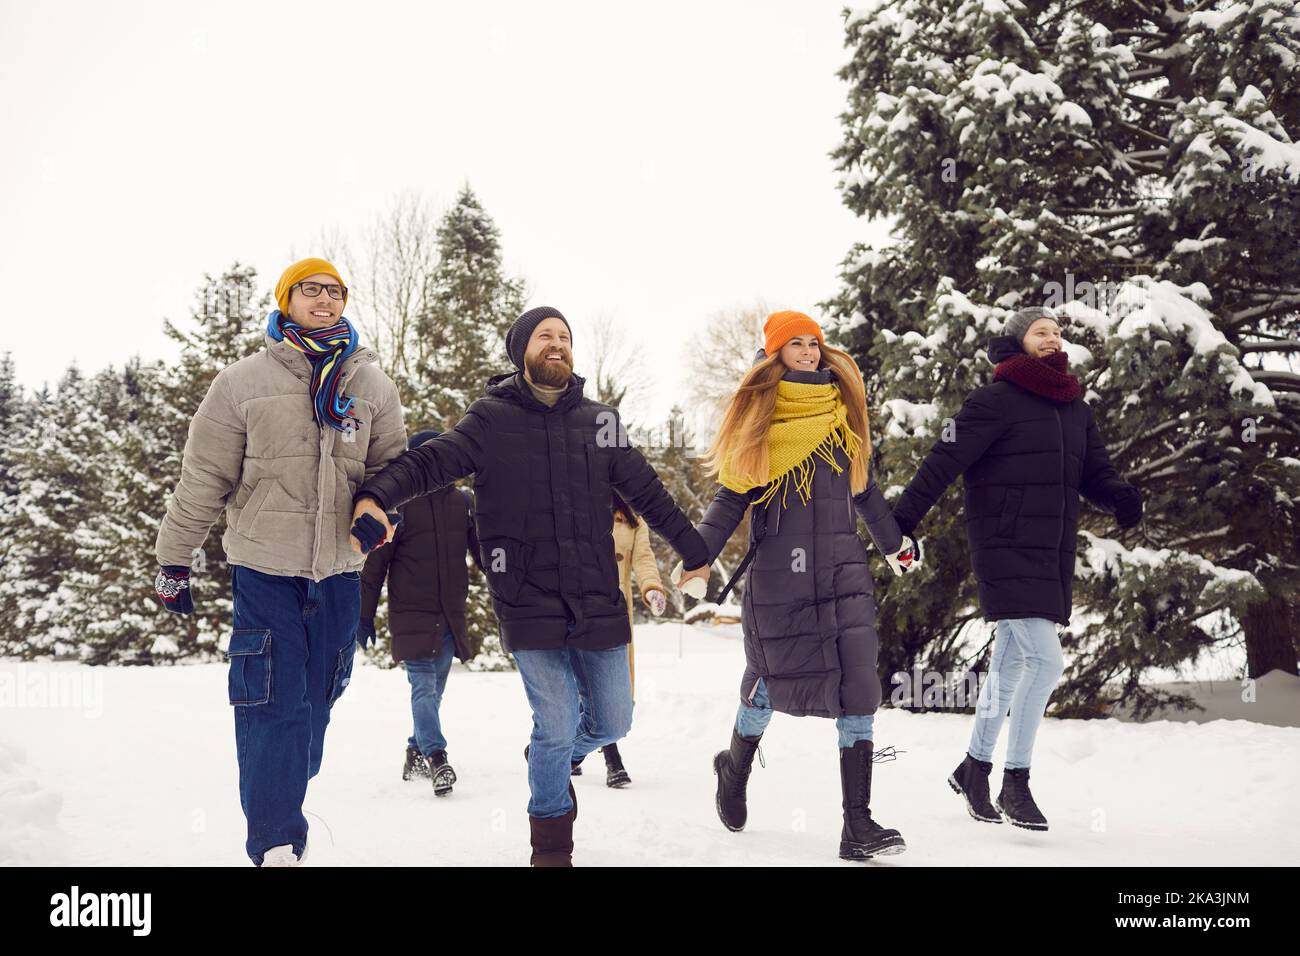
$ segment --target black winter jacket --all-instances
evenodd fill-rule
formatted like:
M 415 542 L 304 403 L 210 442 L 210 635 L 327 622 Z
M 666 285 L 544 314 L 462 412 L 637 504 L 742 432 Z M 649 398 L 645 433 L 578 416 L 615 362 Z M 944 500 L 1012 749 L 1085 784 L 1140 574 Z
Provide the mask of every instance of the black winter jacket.
M 575 648 L 593 650 L 625 645 L 630 639 L 630 626 L 614 554 L 612 496 L 614 489 L 678 552 L 688 570 L 707 563 L 705 544 L 640 452 L 630 444 L 615 408 L 582 397 L 584 380 L 576 374 L 553 408 L 537 400 L 520 372 L 495 376 L 453 429 L 405 453 L 360 487 L 355 498 L 370 496 L 388 510 L 473 473 L 481 563 L 487 576 L 504 648 L 511 650 Z
M 435 657 L 446 629 L 450 627 L 455 641 L 455 656 L 465 662 L 472 656 L 465 614 L 468 591 L 467 552 L 478 562 L 478 544 L 472 515 L 473 505 L 470 494 L 451 485 L 399 506 L 403 519 L 390 543 L 369 553 L 361 574 L 361 621 L 373 621 L 382 587 L 386 578 L 389 593 L 388 618 L 393 659 L 397 662 Z
M 1080 493 L 1106 512 L 1114 513 L 1118 496 L 1133 492 L 1112 467 L 1089 406 L 1080 397 L 1068 402 L 1054 401 L 1004 379 L 973 390 L 954 420 L 954 441 L 937 441 L 892 509 L 901 531 L 909 536 L 958 474 L 965 478 L 965 513 L 972 566 L 985 619 L 1045 618 L 1067 626 L 1070 620 Z M 998 336 L 990 340 L 989 357 L 995 364 L 1022 351 L 1014 338 Z
M 744 701 L 752 697 L 759 677 L 763 678 L 773 709 L 787 714 L 831 717 L 874 714 L 880 703 L 881 687 L 877 671 L 878 645 L 872 580 L 865 548 L 856 531 L 860 515 L 879 551 L 892 555 L 901 547 L 901 534 L 881 493 L 873 481 L 857 497 L 851 494 L 847 456 L 837 448 L 835 456 L 842 469 L 837 475 L 827 463 L 818 460 L 807 505 L 791 491 L 783 508 L 780 495 L 751 511 L 750 538 L 753 555 L 741 604 L 746 664 L 739 694 Z M 699 527 L 713 560 L 720 553 L 752 501 L 762 495 L 762 486 L 744 495 L 720 486 Z M 787 371 L 785 380 L 817 384 L 833 381 L 826 369 L 813 372 Z

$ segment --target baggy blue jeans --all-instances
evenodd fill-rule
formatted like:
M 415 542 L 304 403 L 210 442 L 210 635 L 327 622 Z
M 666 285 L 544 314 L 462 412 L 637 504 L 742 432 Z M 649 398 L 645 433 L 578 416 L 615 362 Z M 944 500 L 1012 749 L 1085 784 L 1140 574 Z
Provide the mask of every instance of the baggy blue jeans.
M 360 575 L 356 572 L 339 573 L 318 582 L 303 577 L 270 575 L 247 567 L 232 565 L 233 626 L 229 647 L 228 696 L 234 712 L 240 799 L 247 823 L 246 853 L 260 867 L 265 850 L 289 843 L 298 857 L 305 851 L 308 826 L 301 809 L 309 780 L 319 772 L 331 709 L 351 679 L 360 607 Z

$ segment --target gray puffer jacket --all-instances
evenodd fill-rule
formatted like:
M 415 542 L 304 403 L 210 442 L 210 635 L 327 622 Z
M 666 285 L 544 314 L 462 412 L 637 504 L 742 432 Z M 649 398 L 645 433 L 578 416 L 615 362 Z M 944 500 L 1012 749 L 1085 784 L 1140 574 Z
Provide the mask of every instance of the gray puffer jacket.
M 759 677 L 763 678 L 773 709 L 790 715 L 834 717 L 875 714 L 882 695 L 877 669 L 878 646 L 872 581 L 865 547 L 857 532 L 857 517 L 862 516 L 875 545 L 884 555 L 898 552 L 903 538 L 884 498 L 873 481 L 857 496 L 851 495 L 848 457 L 837 449 L 838 475 L 823 461 L 817 463 L 807 505 L 792 491 L 782 507 L 781 495 L 752 511 L 749 534 L 754 556 L 748 571 L 742 604 L 742 624 L 746 665 L 740 692 L 742 700 L 751 700 Z M 698 527 L 714 561 L 752 503 L 763 494 L 763 487 L 742 495 L 721 486 Z M 820 384 L 834 380 L 826 369 L 813 372 L 786 372 L 785 380 Z
M 266 348 L 219 371 L 191 421 L 179 481 L 160 526 L 154 551 L 159 565 L 191 566 L 194 549 L 200 548 L 224 507 L 228 524 L 222 542 L 228 563 L 276 575 L 306 577 L 317 581 L 342 572 L 360 572 L 367 556 L 351 551 L 350 530 L 354 494 L 364 480 L 375 475 L 406 448 L 402 406 L 396 385 L 375 363 L 376 351 L 362 346 L 345 360 L 340 381 L 342 395 L 355 399 L 353 410 L 359 422 L 349 434 L 315 424 L 310 394 L 311 365 L 307 357 L 281 338 L 266 334 Z

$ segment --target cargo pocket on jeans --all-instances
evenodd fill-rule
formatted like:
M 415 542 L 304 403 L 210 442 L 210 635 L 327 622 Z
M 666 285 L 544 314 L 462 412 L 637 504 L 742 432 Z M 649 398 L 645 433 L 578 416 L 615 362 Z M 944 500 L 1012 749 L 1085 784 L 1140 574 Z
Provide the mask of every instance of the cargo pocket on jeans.
M 271 629 L 233 629 L 228 649 L 229 671 L 228 684 L 229 702 L 233 705 L 249 705 L 264 704 L 270 701 L 272 676 L 270 647 Z
M 344 647 L 339 650 L 328 698 L 328 706 L 332 708 L 334 704 L 344 691 L 350 682 L 353 668 L 356 644 L 355 639 L 349 641 Z

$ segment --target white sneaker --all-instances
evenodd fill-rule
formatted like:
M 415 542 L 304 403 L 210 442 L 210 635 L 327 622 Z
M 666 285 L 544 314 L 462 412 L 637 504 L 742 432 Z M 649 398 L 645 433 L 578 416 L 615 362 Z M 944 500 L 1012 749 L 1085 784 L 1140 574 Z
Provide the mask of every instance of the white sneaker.
M 262 867 L 292 867 L 301 865 L 302 859 L 296 856 L 291 845 L 286 844 L 274 847 L 265 852 Z M 303 859 L 307 853 L 304 847 Z

